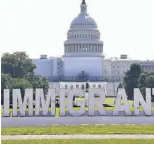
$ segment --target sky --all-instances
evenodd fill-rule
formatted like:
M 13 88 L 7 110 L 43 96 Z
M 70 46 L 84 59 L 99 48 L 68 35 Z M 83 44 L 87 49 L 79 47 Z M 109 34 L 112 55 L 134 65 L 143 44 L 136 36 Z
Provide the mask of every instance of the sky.
M 17 51 L 26 51 L 31 58 L 39 58 L 41 54 L 46 54 L 50 57 L 55 56 L 62 56 L 64 52 L 64 42 L 67 37 L 67 32 L 73 19 L 79 14 L 80 8 L 81 0 L 1 0 L 0 3 L 0 53 L 8 52 L 11 53 Z M 101 33 L 101 39 L 104 43 L 104 54 L 106 58 L 113 57 L 118 57 L 122 54 L 127 54 L 130 59 L 134 59 L 149 60 L 154 59 L 154 0 L 86 0 L 88 7 L 88 12 L 95 20 Z

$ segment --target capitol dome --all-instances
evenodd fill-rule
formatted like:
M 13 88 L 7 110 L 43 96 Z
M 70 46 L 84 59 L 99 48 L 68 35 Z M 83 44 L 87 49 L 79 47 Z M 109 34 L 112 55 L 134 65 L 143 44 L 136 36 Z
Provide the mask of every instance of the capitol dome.
M 100 33 L 97 27 L 97 25 L 94 19 L 92 17 L 91 18 L 87 12 L 87 5 L 85 1 L 86 0 L 82 0 L 82 2 L 80 6 L 81 10 L 79 15 L 75 18 L 73 20 L 67 33 L 67 39 L 64 43 L 65 51 L 65 56 L 94 56 L 94 57 L 98 56 L 102 56 L 103 50 L 103 41 L 100 40 Z
M 95 20 L 88 15 L 81 15 L 81 14 L 73 20 L 70 27 L 71 28 L 84 27 L 97 28 L 97 24 L 96 24 Z

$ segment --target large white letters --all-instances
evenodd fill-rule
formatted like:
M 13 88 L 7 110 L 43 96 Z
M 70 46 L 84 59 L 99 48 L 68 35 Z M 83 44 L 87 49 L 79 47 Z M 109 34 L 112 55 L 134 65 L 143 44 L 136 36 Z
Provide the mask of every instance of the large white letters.
M 66 104 L 65 94 L 66 90 L 64 89 L 60 89 L 60 116 L 65 116 L 65 112 Z
M 129 103 L 127 99 L 126 93 L 124 88 L 123 90 L 122 88 L 120 89 L 118 89 L 118 93 L 116 99 L 115 106 L 114 110 L 113 115 L 118 115 L 119 111 L 123 111 L 127 114 L 125 115 L 131 115 L 131 113 Z M 123 100 L 123 105 L 121 105 L 121 100 Z
M 26 89 L 25 92 L 23 103 L 22 100 L 21 93 L 20 89 L 13 89 L 13 116 L 17 116 L 17 111 L 18 105 L 19 103 L 20 114 L 21 116 L 25 116 L 26 109 L 27 105 L 27 100 L 28 102 L 28 115 L 31 116 L 33 115 L 33 89 Z
M 59 115 L 61 116 L 65 116 L 66 110 L 67 107 L 68 109 L 69 114 L 75 117 L 77 117 L 82 116 L 85 112 L 85 105 L 88 105 L 88 115 L 91 116 L 95 116 L 95 107 L 97 107 L 99 112 L 99 115 L 111 115 L 112 111 L 108 112 L 109 111 L 106 112 L 104 108 L 103 103 L 105 100 L 105 93 L 103 89 L 89 89 L 89 92 L 85 92 L 84 90 L 77 88 L 79 89 L 73 89 L 68 91 L 67 98 L 66 97 L 66 89 L 59 89 L 58 95 L 60 107 L 59 110 Z M 48 89 L 48 93 L 45 97 L 43 90 L 44 89 L 36 89 L 36 91 L 35 96 L 36 94 L 35 103 L 35 110 L 33 107 L 33 89 L 26 89 L 24 94 L 24 98 L 22 99 L 21 93 L 20 89 L 13 89 L 12 97 L 13 103 L 13 112 L 12 116 L 16 117 L 17 116 L 26 116 L 27 113 L 29 117 L 30 116 L 34 116 L 33 115 L 34 112 L 35 116 L 41 116 L 41 114 L 44 116 L 56 116 L 56 89 Z M 134 112 L 135 113 L 131 112 L 130 107 L 125 90 L 125 89 L 122 88 L 118 90 L 118 92 L 114 107 L 113 115 L 117 117 L 120 113 L 118 112 L 125 112 L 126 115 L 136 115 L 134 116 L 144 115 L 144 113 L 148 116 L 154 116 L 154 112 L 152 110 L 153 104 L 151 100 L 152 99 L 152 95 L 154 95 L 154 89 L 153 87 L 152 92 L 150 88 L 146 88 L 146 100 L 144 100 L 139 88 L 134 89 L 134 104 L 132 101 L 134 108 Z M 10 90 L 5 88 L 4 93 L 4 105 L 3 116 L 6 117 L 10 116 Z M 80 100 L 76 100 L 76 102 L 79 107 L 77 109 L 73 107 L 73 97 L 75 96 L 84 97 L 85 95 L 85 99 Z M 140 106 L 143 107 L 144 112 L 140 112 Z M 88 100 L 88 104 L 84 103 L 86 98 Z M 99 95 L 101 97 L 96 98 L 95 99 L 95 95 Z M 26 111 L 27 106 L 28 106 L 28 110 Z M 51 110 L 49 107 L 51 104 Z M 123 101 L 123 103 L 120 102 Z
M 10 90 L 8 89 L 4 89 L 4 112 L 3 116 L 7 116 L 6 117 L 10 116 L 9 112 L 10 98 L 9 99 L 10 95 Z
M 55 89 L 48 89 L 48 94 L 46 96 L 46 101 L 45 98 L 44 94 L 43 89 L 36 89 L 36 106 L 35 115 L 38 116 L 40 115 L 40 102 L 42 106 L 43 115 L 46 116 L 47 116 L 50 103 L 51 105 L 51 116 L 55 116 L 55 98 L 56 92 L 55 94 Z
M 89 114 L 90 116 L 94 116 L 95 106 L 97 106 L 99 111 L 100 115 L 106 115 L 106 111 L 104 110 L 103 103 L 105 99 L 105 93 L 103 89 L 90 89 L 89 92 L 89 106 L 88 104 L 89 108 Z M 98 99 L 95 99 L 95 96 L 96 94 L 100 96 Z
M 140 103 L 143 108 L 146 115 L 151 115 L 152 114 L 151 107 L 151 89 L 149 88 L 146 89 L 146 103 L 139 89 L 137 88 L 135 89 L 134 90 L 134 115 L 139 115 L 139 110 L 140 106 L 139 105 Z
M 72 89 L 68 95 L 68 109 L 71 115 L 77 117 L 83 115 L 85 111 L 85 100 L 79 100 L 77 101 L 77 105 L 81 106 L 80 107 L 80 110 L 76 111 L 75 109 L 74 111 L 73 104 L 73 99 L 74 95 L 79 95 L 77 96 L 81 97 L 85 95 L 83 90 L 79 89 L 73 89 L 73 91 Z

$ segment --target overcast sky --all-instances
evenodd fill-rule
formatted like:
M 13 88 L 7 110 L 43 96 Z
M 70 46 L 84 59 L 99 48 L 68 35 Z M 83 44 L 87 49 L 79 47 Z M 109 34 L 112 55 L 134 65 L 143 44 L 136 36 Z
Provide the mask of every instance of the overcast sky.
M 29 54 L 31 58 L 38 58 L 42 54 L 46 54 L 49 56 L 59 56 L 63 55 L 64 49 L 63 43 L 66 39 L 66 35 L 72 21 L 80 12 L 80 8 L 81 0 L 0 0 L 0 49 L 1 53 L 6 52 L 25 51 Z M 88 7 L 88 12 L 96 21 L 99 29 L 101 33 L 101 38 L 104 43 L 104 55 L 107 57 L 119 57 L 120 54 L 128 54 L 130 59 L 154 59 L 154 0 L 86 0 Z

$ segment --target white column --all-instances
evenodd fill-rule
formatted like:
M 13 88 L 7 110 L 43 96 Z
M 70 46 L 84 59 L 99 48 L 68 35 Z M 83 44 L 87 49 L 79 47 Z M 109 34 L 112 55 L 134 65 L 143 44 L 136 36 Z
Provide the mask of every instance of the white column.
M 92 52 L 94 52 L 94 44 L 92 44 Z
M 75 44 L 74 48 L 74 52 L 77 52 L 77 45 Z
M 98 51 L 100 54 L 100 45 L 98 43 Z
M 70 53 L 72 50 L 72 45 L 70 45 Z
M 92 44 L 90 44 L 90 52 L 92 52 Z
M 98 52 L 98 48 L 96 43 L 96 52 Z
M 88 92 L 85 92 L 85 106 L 88 106 Z
M 74 43 L 74 47 L 73 52 L 77 51 L 76 50 L 76 45 Z
M 66 45 L 66 54 L 68 51 L 68 45 Z

